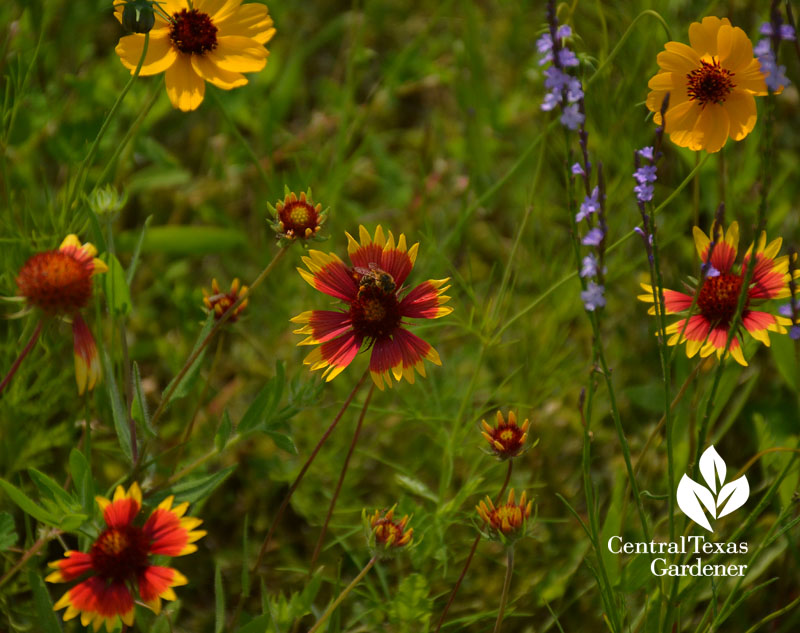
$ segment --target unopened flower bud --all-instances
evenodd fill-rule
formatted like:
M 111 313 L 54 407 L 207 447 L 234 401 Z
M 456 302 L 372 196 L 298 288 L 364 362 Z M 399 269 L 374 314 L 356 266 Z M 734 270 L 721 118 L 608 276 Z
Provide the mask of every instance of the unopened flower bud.
M 132 33 L 147 33 L 153 28 L 155 19 L 154 13 L 151 2 L 147 0 L 129 0 L 125 5 L 123 10 L 122 25 L 125 30 Z

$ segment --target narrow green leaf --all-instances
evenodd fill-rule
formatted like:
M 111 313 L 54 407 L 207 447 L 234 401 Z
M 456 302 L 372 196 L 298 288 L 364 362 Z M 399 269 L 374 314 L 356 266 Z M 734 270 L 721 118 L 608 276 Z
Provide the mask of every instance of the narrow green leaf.
M 94 507 L 95 488 L 90 465 L 81 451 L 74 447 L 70 453 L 69 459 L 70 471 L 78 497 L 85 512 L 90 515 L 92 514 Z
M 119 391 L 117 387 L 110 360 L 106 351 L 103 348 L 100 353 L 104 379 L 104 387 L 108 395 L 112 411 L 112 416 L 115 428 L 120 445 L 125 456 L 129 462 L 133 462 L 132 451 L 132 439 L 124 406 L 121 399 Z
M 170 402 L 181 398 L 187 395 L 190 391 L 198 374 L 207 350 L 206 347 L 198 356 L 180 381 L 172 394 Z M 197 350 L 208 335 L 212 328 L 215 320 L 213 315 L 209 315 L 204 324 L 192 350 L 190 357 Z M 164 394 L 168 393 L 172 387 L 173 383 L 177 380 L 177 375 L 169 384 L 165 390 Z
M 13 518 L 8 512 L 0 512 L 0 551 L 4 551 L 13 546 L 17 543 L 18 539 Z
M 33 592 L 34 604 L 34 615 L 38 625 L 37 629 L 42 633 L 62 633 L 62 629 L 60 624 L 59 619 L 53 609 L 53 605 L 43 579 L 31 569 L 28 574 L 29 584 Z
M 232 465 L 216 473 L 188 481 L 181 482 L 153 496 L 153 501 L 157 503 L 171 494 L 175 496 L 176 503 L 186 502 L 193 503 L 207 498 L 235 469 L 237 465 Z
M 133 361 L 133 379 L 134 395 L 131 410 L 131 414 L 133 418 L 138 424 L 150 437 L 156 437 L 156 430 L 152 427 L 146 399 L 142 385 L 140 371 L 137 363 Z
M 43 473 L 33 468 L 28 468 L 28 473 L 39 491 L 41 500 L 47 499 L 52 502 L 60 509 L 65 512 L 69 512 L 73 510 L 77 504 L 75 498 L 68 493 L 56 482 L 51 478 Z
M 237 428 L 238 432 L 243 434 L 256 429 L 265 425 L 272 416 L 275 410 L 277 403 L 275 400 L 277 390 L 279 400 L 282 387 L 275 387 L 278 382 L 277 376 L 269 380 L 265 386 L 261 389 L 254 400 L 243 415 Z
M 225 625 L 225 598 L 222 580 L 221 568 L 218 563 L 215 566 L 215 578 L 214 582 L 216 611 L 215 616 L 215 633 L 222 633 Z
M 132 305 L 129 288 L 123 268 L 114 254 L 107 252 L 102 255 L 103 262 L 105 261 L 109 269 L 107 273 L 102 276 L 103 289 L 106 297 L 109 310 L 112 314 L 123 316 L 127 315 L 131 312 Z
M 0 486 L 17 506 L 29 515 L 38 521 L 56 527 L 60 526 L 58 520 L 54 515 L 40 507 L 20 490 L 12 484 L 0 478 Z
M 231 251 L 245 247 L 247 243 L 247 237 L 245 233 L 237 229 L 212 226 L 186 225 L 170 225 L 150 227 L 143 241 L 142 252 L 153 252 L 184 256 L 194 255 L 194 256 Z M 135 237 L 130 233 L 124 233 L 118 238 L 118 243 L 121 250 L 129 250 L 133 244 Z
M 233 426 L 229 415 L 226 408 L 223 412 L 222 420 L 215 436 L 215 447 L 220 453 L 224 449 L 231 437 Z
M 129 287 L 132 283 L 136 270 L 145 236 L 148 228 L 153 216 L 151 215 L 145 219 L 143 226 L 136 244 L 133 253 L 126 275 L 126 281 Z
M 287 434 L 278 431 L 268 430 L 264 432 L 272 438 L 276 445 L 282 450 L 288 453 L 296 455 L 299 454 L 291 436 Z
M 270 615 L 262 615 L 253 619 L 246 625 L 238 629 L 236 633 L 265 633 L 270 630 Z
M 399 485 L 413 493 L 429 500 L 436 504 L 439 504 L 438 496 L 430 490 L 430 488 L 420 480 L 407 476 L 399 474 L 395 474 L 395 479 Z

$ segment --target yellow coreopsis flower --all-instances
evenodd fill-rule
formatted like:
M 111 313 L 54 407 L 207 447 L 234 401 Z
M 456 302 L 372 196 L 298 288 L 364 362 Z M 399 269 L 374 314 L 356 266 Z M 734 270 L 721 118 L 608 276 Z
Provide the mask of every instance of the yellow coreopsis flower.
M 183 111 L 195 110 L 203 102 L 206 80 L 221 89 L 228 90 L 248 84 L 248 80 L 243 73 L 257 72 L 264 68 L 269 52 L 264 45 L 274 36 L 273 22 L 264 4 L 241 4 L 241 0 L 163 0 L 157 4 L 169 17 L 169 21 L 157 9 L 145 59 L 139 74 L 143 76 L 165 73 L 166 89 L 173 106 Z M 133 73 L 142 56 L 145 35 L 136 33 L 122 37 L 115 49 L 122 62 Z M 125 3 L 121 0 L 115 0 L 115 15 L 121 22 Z

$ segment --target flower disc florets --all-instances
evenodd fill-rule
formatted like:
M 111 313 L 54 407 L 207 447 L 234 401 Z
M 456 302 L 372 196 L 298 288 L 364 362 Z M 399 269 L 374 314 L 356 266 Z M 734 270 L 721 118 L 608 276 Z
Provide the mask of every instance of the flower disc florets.
M 275 206 L 268 205 L 269 210 L 273 217 L 271 226 L 278 236 L 279 240 L 285 243 L 296 240 L 307 240 L 314 239 L 321 242 L 319 232 L 327 217 L 328 209 L 323 210 L 322 205 L 313 203 L 311 189 L 306 192 L 301 192 L 299 197 L 294 193 L 287 190 L 284 200 L 277 202 Z
M 184 53 L 196 54 L 201 55 L 216 48 L 218 44 L 217 39 L 217 28 L 207 13 L 201 12 L 196 9 L 184 9 L 173 14 L 170 30 L 170 38 L 177 49 Z
M 509 491 L 508 502 L 495 506 L 490 497 L 486 496 L 486 502 L 482 501 L 476 506 L 476 510 L 488 529 L 488 537 L 503 542 L 514 541 L 526 535 L 527 529 L 527 521 L 531 517 L 533 501 L 528 501 L 525 492 L 523 492 L 518 503 L 515 502 L 515 492 L 513 488 Z
M 508 414 L 508 421 L 505 420 L 501 411 L 497 411 L 497 424 L 494 428 L 482 419 L 482 434 L 488 443 L 493 453 L 499 458 L 503 460 L 519 456 L 526 450 L 527 432 L 529 425 L 529 419 L 525 420 L 520 427 L 517 423 L 516 414 L 510 410 Z
M 242 297 L 247 295 L 248 290 L 248 286 L 240 286 L 240 282 L 237 277 L 231 282 L 230 291 L 226 293 L 222 292 L 216 279 L 212 279 L 212 289 L 210 294 L 204 287 L 203 292 L 204 297 L 203 301 L 205 306 L 209 311 L 214 313 L 216 319 L 220 319 L 225 313 L 232 306 Z M 247 306 L 249 299 L 245 298 L 236 308 L 233 314 L 226 320 L 229 322 L 235 322 L 241 313 Z

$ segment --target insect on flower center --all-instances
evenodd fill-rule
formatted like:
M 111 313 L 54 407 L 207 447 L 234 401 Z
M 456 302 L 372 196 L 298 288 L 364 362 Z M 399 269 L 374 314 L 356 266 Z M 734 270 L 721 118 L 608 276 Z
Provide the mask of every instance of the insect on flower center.
M 401 318 L 399 304 L 395 291 L 388 291 L 384 288 L 371 277 L 365 277 L 361 281 L 357 297 L 351 304 L 350 314 L 355 332 L 364 338 L 383 339 L 390 337 L 400 324 Z
M 724 102 L 735 86 L 732 80 L 734 73 L 722 67 L 718 60 L 714 59 L 711 63 L 701 60 L 701 66 L 687 74 L 687 92 L 690 100 L 697 100 L 702 107 L 709 103 L 720 104 Z
M 742 280 L 740 276 L 730 273 L 725 273 L 714 277 L 706 278 L 700 291 L 697 302 L 699 308 L 703 316 L 713 323 L 727 323 L 732 319 L 736 311 L 739 295 L 741 290 Z
M 217 39 L 217 28 L 213 23 L 209 15 L 194 9 L 184 9 L 173 14 L 169 37 L 177 49 L 184 53 L 201 55 L 216 48 L 218 44 Z
M 131 525 L 121 527 L 109 528 L 102 532 L 95 542 L 90 551 L 93 569 L 101 577 L 108 580 L 114 580 L 135 579 L 140 571 L 149 565 L 148 557 L 149 545 L 148 539 L 141 528 Z
M 91 298 L 92 288 L 91 276 L 93 267 L 65 252 L 55 250 L 34 255 L 23 265 L 16 280 L 21 294 L 32 304 L 50 314 L 70 314 L 86 306 Z

